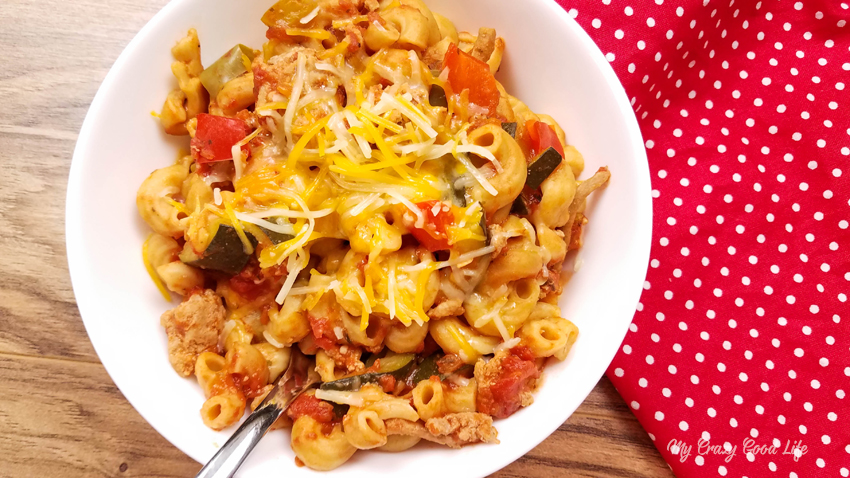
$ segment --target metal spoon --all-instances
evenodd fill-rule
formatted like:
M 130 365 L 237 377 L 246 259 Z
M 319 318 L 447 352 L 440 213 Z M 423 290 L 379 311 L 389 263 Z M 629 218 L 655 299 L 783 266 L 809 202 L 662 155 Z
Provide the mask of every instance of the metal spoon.
M 231 478 L 271 426 L 299 395 L 320 382 L 319 378 L 315 372 L 312 361 L 302 354 L 297 347 L 292 347 L 289 367 L 279 379 L 275 386 L 257 408 L 199 472 L 195 478 Z

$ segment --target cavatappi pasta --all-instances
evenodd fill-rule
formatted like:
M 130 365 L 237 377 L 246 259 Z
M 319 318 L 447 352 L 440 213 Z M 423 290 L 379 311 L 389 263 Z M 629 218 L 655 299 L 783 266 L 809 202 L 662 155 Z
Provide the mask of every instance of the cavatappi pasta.
M 199 36 L 193 28 L 172 50 L 176 86 L 157 115 L 166 133 L 190 137 L 190 151 L 144 180 L 137 194 L 138 211 L 153 231 L 143 246 L 144 264 L 162 295 L 181 294 L 184 302 L 162 315 L 172 365 L 181 376 L 195 376 L 205 396 L 200 418 L 216 431 L 235 424 L 264 397 L 289 364 L 291 346 L 313 357 L 324 384 L 299 396 L 274 428 L 291 427 L 291 445 L 300 463 L 322 471 L 340 466 L 358 450 L 404 451 L 423 439 L 452 447 L 498 442 L 492 422 L 530 404 L 546 358 L 565 359 L 579 332 L 556 305 L 564 283 L 562 265 L 568 252 L 580 248 L 587 196 L 609 180 L 607 168 L 580 182 L 584 161 L 552 117 L 534 112 L 495 80 L 507 43 L 490 27 L 464 33 L 420 0 L 281 0 L 262 16 L 268 40 L 259 51 L 239 44 L 204 69 L 201 63 Z

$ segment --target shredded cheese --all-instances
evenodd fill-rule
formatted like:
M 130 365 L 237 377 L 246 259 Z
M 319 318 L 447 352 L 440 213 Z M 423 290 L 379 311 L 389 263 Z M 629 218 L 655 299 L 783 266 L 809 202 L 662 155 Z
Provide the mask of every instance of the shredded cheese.
M 415 215 L 417 219 L 415 223 L 416 227 L 420 228 L 424 227 L 425 221 L 425 217 L 419 207 L 418 207 L 406 198 L 400 194 L 394 191 L 390 191 L 386 193 L 397 201 L 405 206 Z
M 462 332 L 458 328 L 454 323 L 447 322 L 447 328 L 449 332 L 453 337 L 460 345 L 463 353 L 467 354 L 467 358 L 473 358 L 479 355 L 469 342 Z
M 501 343 L 494 348 L 494 352 L 497 353 L 503 350 L 508 350 L 518 345 L 521 341 L 520 337 L 515 337 Z
M 271 102 L 255 108 L 255 111 L 260 112 L 258 111 L 272 110 L 283 109 L 285 110 L 288 106 L 288 102 L 279 101 L 281 102 Z
M 319 59 L 325 60 L 336 56 L 344 53 L 348 48 L 350 44 L 349 40 L 346 38 L 333 47 L 319 54 Z M 325 69 L 319 67 L 319 64 L 316 64 L 317 69 Z
M 266 340 L 269 343 L 277 348 L 282 349 L 286 348 L 286 345 L 285 345 L 277 340 L 270 334 L 268 330 L 264 330 L 263 332 L 263 336 Z
M 357 391 L 347 391 L 329 390 L 317 389 L 315 393 L 315 397 L 323 400 L 335 403 L 348 405 L 356 407 L 363 407 L 365 403 L 363 396 Z
M 320 6 L 318 6 L 308 14 L 299 20 L 299 23 L 303 25 L 307 24 L 315 18 L 318 14 L 320 10 Z
M 283 304 L 285 299 L 293 285 L 297 277 L 298 273 L 306 267 L 310 255 L 306 253 L 300 254 L 294 254 L 290 255 L 287 264 L 288 275 L 281 289 L 274 300 L 279 304 Z
M 235 214 L 236 218 L 242 221 L 259 226 L 263 227 L 274 232 L 282 234 L 294 234 L 294 227 L 290 224 L 278 224 L 258 218 L 248 214 L 236 211 Z
M 246 254 L 252 254 L 254 250 L 254 247 L 248 239 L 240 222 L 237 218 L 234 210 L 230 202 L 225 201 L 224 203 L 225 213 L 230 220 L 231 224 L 234 228 L 243 245 L 243 249 Z
M 290 36 L 302 36 L 312 38 L 319 40 L 326 40 L 331 38 L 331 35 L 329 31 L 319 29 L 285 28 L 285 33 Z
M 292 89 L 292 94 L 289 101 L 292 107 L 287 107 L 284 117 L 284 129 L 287 145 L 291 147 L 293 143 L 292 130 L 292 123 L 298 106 L 305 80 L 306 74 L 305 68 L 306 64 L 306 56 L 299 52 L 297 53 L 296 74 Z
M 311 139 L 315 136 L 327 125 L 330 118 L 326 117 L 317 122 L 304 133 L 295 145 L 288 156 L 287 167 L 292 168 L 294 167 L 304 149 Z M 290 112 L 287 109 L 287 114 Z
M 171 296 L 168 290 L 163 283 L 161 279 L 150 261 L 149 254 L 149 242 L 154 233 L 152 233 L 146 240 L 143 245 L 142 251 L 143 263 L 151 279 L 166 301 L 171 302 Z
M 487 246 L 462 254 L 456 258 L 447 261 L 435 262 L 435 271 L 446 267 L 454 266 L 470 262 L 475 258 L 489 254 L 495 251 L 495 247 L 491 245 L 492 246 Z M 425 268 L 429 263 L 424 262 L 419 264 L 411 266 L 403 266 L 402 269 L 406 272 L 413 272 Z
M 494 196 L 498 196 L 498 192 L 484 176 L 471 162 L 464 153 L 453 150 L 452 152 L 455 158 L 461 163 L 488 193 Z

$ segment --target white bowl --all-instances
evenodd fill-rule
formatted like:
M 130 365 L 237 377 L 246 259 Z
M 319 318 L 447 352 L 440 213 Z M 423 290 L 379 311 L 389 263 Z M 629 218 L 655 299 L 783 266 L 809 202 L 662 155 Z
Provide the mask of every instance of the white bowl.
M 652 219 L 649 172 L 643 142 L 627 96 L 605 58 L 582 29 L 552 0 L 427 0 L 430 7 L 454 21 L 460 30 L 477 31 L 478 26 L 493 26 L 508 44 L 499 79 L 534 110 L 553 115 L 567 133 L 568 141 L 583 153 L 587 163 L 585 177 L 606 164 L 613 174 L 608 188 L 597 193 L 589 210 L 590 223 L 584 235 L 583 266 L 566 287 L 561 302 L 564 315 L 580 327 L 580 336 L 566 361 L 548 366 L 545 383 L 531 406 L 496 424 L 502 444 L 473 446 L 458 450 L 421 446 L 400 454 L 358 452 L 348 463 L 327 475 L 355 477 L 400 476 L 481 477 L 501 469 L 541 442 L 571 415 L 602 376 L 624 337 L 641 292 L 649 256 Z M 168 440 L 197 461 L 206 462 L 235 428 L 216 433 L 203 425 L 199 412 L 204 396 L 194 380 L 180 378 L 169 365 L 164 332 L 159 323 L 160 313 L 174 306 L 164 302 L 144 270 L 140 248 L 149 231 L 134 207 L 136 189 L 152 170 L 172 164 L 179 147 L 186 148 L 188 141 L 167 136 L 148 112 L 160 109 L 167 92 L 176 85 L 170 73 L 170 48 L 191 26 L 198 30 L 206 66 L 238 42 L 260 47 L 266 31 L 259 18 L 274 0 L 174 0 L 158 13 L 137 35 L 115 63 L 93 101 L 81 131 L 73 159 L 67 193 L 66 232 L 70 272 L 80 312 L 93 345 L 112 379 L 141 415 Z M 241 477 L 316 475 L 309 469 L 296 467 L 286 431 L 267 435 L 242 468 Z

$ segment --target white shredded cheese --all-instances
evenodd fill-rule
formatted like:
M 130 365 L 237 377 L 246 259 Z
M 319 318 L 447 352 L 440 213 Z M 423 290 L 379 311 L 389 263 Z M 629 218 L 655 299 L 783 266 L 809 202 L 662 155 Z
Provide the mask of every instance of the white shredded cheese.
M 236 211 L 235 214 L 240 221 L 247 222 L 255 225 L 260 226 L 277 233 L 290 235 L 294 234 L 294 227 L 290 224 L 278 224 L 258 218 L 248 214 Z
M 327 285 L 306 286 L 302 287 L 295 287 L 291 288 L 288 295 L 293 296 L 310 294 L 318 292 L 323 292 L 332 289 L 338 285 L 339 281 L 335 280 Z
M 470 381 L 470 380 L 465 377 L 456 374 L 452 374 L 447 380 L 457 386 L 464 387 L 468 386 Z
M 409 200 L 400 194 L 394 191 L 390 191 L 386 193 L 399 202 L 407 207 L 417 218 L 415 222 L 415 227 L 419 228 L 423 228 L 425 223 L 425 219 L 424 215 L 420 209 L 416 206 Z
M 384 92 L 381 97 L 381 102 L 385 105 L 379 109 L 377 104 L 372 110 L 375 114 L 382 114 L 392 109 L 396 109 L 424 132 L 429 138 L 433 138 L 437 136 L 437 132 L 433 129 L 422 113 L 412 109 L 405 105 L 397 99 Z
M 356 134 L 351 133 L 354 137 L 358 144 L 361 150 L 363 155 L 368 159 L 372 157 L 372 150 L 369 142 L 363 136 Z M 358 120 L 354 114 L 349 110 L 345 110 L 341 113 L 343 113 L 348 122 L 351 127 L 362 127 L 362 122 Z
M 504 172 L 504 170 L 501 164 L 495 156 L 488 150 L 482 146 L 471 144 L 461 144 L 456 147 L 456 151 L 460 153 L 472 153 L 477 155 L 490 161 L 498 173 Z
M 461 163 L 488 193 L 494 196 L 498 196 L 498 191 L 487 180 L 481 172 L 471 162 L 468 158 L 465 153 L 453 151 L 455 157 Z
M 265 338 L 268 343 L 278 348 L 282 349 L 286 348 L 286 346 L 280 342 L 275 339 L 269 332 L 270 331 L 266 330 L 263 333 L 263 337 Z
M 306 63 L 306 56 L 299 52 L 297 54 L 296 74 L 289 103 L 284 115 L 284 130 L 287 142 L 287 147 L 291 149 L 294 145 L 292 133 L 292 125 L 296 111 L 298 110 L 298 106 L 305 80 L 306 73 L 305 69 Z
M 356 216 L 360 214 L 367 208 L 373 204 L 376 200 L 380 198 L 381 194 L 379 193 L 374 193 L 369 195 L 367 199 L 359 203 L 347 212 L 352 216 Z
M 462 254 L 456 258 L 445 261 L 437 262 L 435 271 L 446 267 L 453 266 L 467 262 L 484 255 L 489 254 L 495 251 L 495 247 L 491 245 L 492 246 L 487 246 Z M 427 261 L 411 266 L 403 266 L 401 269 L 406 272 L 414 272 L 425 268 L 432 261 Z
M 241 147 L 238 143 L 232 146 L 231 150 L 232 158 L 234 165 L 234 180 L 240 179 L 242 175 L 244 166 L 242 160 L 243 162 Z
M 306 218 L 320 218 L 330 214 L 335 210 L 329 208 L 313 211 L 308 210 L 302 211 L 295 211 L 287 209 L 277 208 L 273 208 L 265 210 L 245 214 L 256 218 L 277 217 Z
M 514 347 L 520 343 L 520 337 L 515 337 L 501 343 L 494 348 L 494 352 L 497 353 L 502 350 L 508 350 Z
M 280 291 L 274 300 L 281 305 L 288 294 L 301 270 L 306 266 L 309 259 L 309 255 L 305 251 L 303 255 L 298 253 L 290 255 L 288 259 L 287 266 L 288 275 Z
M 303 25 L 303 24 L 307 24 L 315 18 L 318 14 L 320 10 L 320 6 L 318 6 L 308 14 L 299 20 L 299 23 Z
M 317 389 L 315 393 L 316 398 L 340 404 L 346 404 L 351 406 L 360 407 L 364 406 L 364 398 L 357 392 Z

